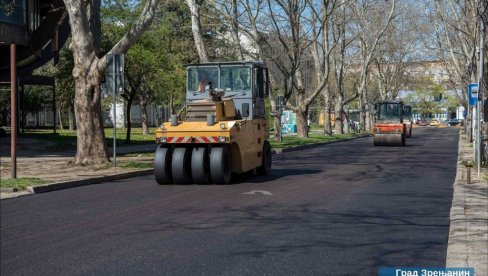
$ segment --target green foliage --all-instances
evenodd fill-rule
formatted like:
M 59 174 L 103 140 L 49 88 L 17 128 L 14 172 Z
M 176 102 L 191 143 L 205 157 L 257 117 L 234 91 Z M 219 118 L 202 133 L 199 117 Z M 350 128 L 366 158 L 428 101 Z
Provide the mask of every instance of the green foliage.
M 155 44 L 153 50 L 156 56 L 157 63 L 154 69 L 152 76 L 148 81 L 148 89 L 152 95 L 153 102 L 159 105 L 171 105 L 172 107 L 181 105 L 184 101 L 185 97 L 185 86 L 186 74 L 184 66 L 186 64 L 195 62 L 198 58 L 195 52 L 193 38 L 190 27 L 191 25 L 191 17 L 187 6 L 181 1 L 168 1 L 162 8 L 161 15 L 156 23 L 150 31 L 145 34 L 146 38 Z
M 49 182 L 47 181 L 42 179 L 36 178 L 18 178 L 14 179 L 0 179 L 0 185 L 1 187 L 12 188 L 15 190 L 24 190 L 29 186 L 34 186 L 44 184 Z
M 61 50 L 59 54 L 60 59 L 58 64 L 55 66 L 54 75 L 56 82 L 56 95 L 57 105 L 62 108 L 71 108 L 74 104 L 74 93 L 75 89 L 74 84 L 74 80 L 72 74 L 74 64 L 73 55 L 69 47 L 70 41 L 69 39 Z
M 197 58 L 194 47 L 191 31 L 191 17 L 188 9 L 183 1 L 172 1 L 168 0 L 161 3 L 160 13 L 156 16 L 150 29 L 144 33 L 138 42 L 126 54 L 125 72 L 126 78 L 125 87 L 130 90 L 131 96 L 135 97 L 139 94 L 145 98 L 148 103 L 152 102 L 158 105 L 180 105 L 184 100 L 185 75 L 184 64 L 194 62 Z M 126 32 L 131 23 L 136 19 L 134 9 L 136 9 L 132 1 L 104 1 L 102 11 L 102 50 L 107 51 Z
M 24 97 L 23 104 L 26 111 L 34 112 L 41 111 L 44 105 L 48 104 L 51 105 L 52 103 L 52 88 L 44 86 L 28 86 L 26 85 L 24 89 Z
M 154 167 L 154 166 L 153 162 L 149 161 L 150 162 L 138 161 L 120 161 L 116 163 L 118 167 L 127 168 L 145 169 L 149 169 Z
M 441 108 L 445 107 L 449 107 L 449 105 L 454 104 L 451 98 L 446 96 L 445 91 L 442 86 L 436 83 L 430 78 L 420 78 L 415 82 L 414 91 L 405 98 L 405 101 L 410 103 L 413 109 L 421 115 L 421 117 L 429 117 L 433 114 L 441 113 L 442 112 Z

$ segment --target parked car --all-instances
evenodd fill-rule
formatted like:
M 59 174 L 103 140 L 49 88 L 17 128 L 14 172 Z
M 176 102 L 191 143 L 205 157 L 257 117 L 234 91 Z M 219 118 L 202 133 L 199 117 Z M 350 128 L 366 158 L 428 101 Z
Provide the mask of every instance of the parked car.
M 426 120 L 422 119 L 417 119 L 415 123 L 416 125 L 423 126 L 427 126 L 428 124 Z
M 440 123 L 438 119 L 434 118 L 432 119 L 431 120 L 429 125 L 432 126 L 438 126 Z
M 460 119 L 453 118 L 454 119 L 450 119 L 448 122 L 448 123 L 450 126 L 454 126 L 462 123 L 462 120 Z

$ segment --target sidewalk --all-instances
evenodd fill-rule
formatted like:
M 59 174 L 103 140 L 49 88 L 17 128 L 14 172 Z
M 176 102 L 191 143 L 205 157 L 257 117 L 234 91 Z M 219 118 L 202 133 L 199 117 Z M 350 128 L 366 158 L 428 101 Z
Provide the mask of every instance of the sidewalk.
M 484 176 L 488 174 L 488 169 L 481 169 L 481 179 L 478 177 L 476 168 L 471 168 L 471 184 L 467 184 L 466 176 L 467 174 L 467 169 L 462 163 L 463 160 L 469 161 L 473 160 L 473 146 L 466 141 L 466 136 L 462 133 L 459 139 L 459 150 L 458 157 L 457 172 L 454 185 L 452 205 L 450 215 L 450 225 L 446 264 L 447 267 L 473 267 L 475 270 L 475 275 L 488 275 L 488 182 Z
M 17 178 L 39 178 L 49 183 L 72 182 L 81 182 L 89 180 L 103 179 L 105 177 L 113 177 L 136 174 L 144 171 L 148 171 L 148 167 L 152 167 L 153 155 L 157 146 L 156 144 L 136 145 L 125 145 L 117 148 L 117 159 L 119 166 L 115 168 L 108 164 L 85 166 L 76 166 L 71 163 L 75 155 L 75 151 L 71 150 L 60 152 L 55 152 L 49 151 L 38 139 L 25 138 L 20 141 L 21 146 L 18 152 L 17 165 Z M 9 179 L 11 175 L 10 153 L 5 148 L 6 142 L 2 140 L 2 154 L 0 157 L 0 179 Z M 12 192 L 12 188 L 2 188 L 0 194 L 0 199 L 9 198 L 29 194 L 29 191 Z M 144 163 L 151 163 L 146 168 L 128 167 L 120 167 L 125 163 L 139 164 Z M 129 156 L 119 156 L 130 153 L 149 153 L 147 154 L 137 154 Z M 109 153 L 112 158 L 112 148 L 109 148 Z

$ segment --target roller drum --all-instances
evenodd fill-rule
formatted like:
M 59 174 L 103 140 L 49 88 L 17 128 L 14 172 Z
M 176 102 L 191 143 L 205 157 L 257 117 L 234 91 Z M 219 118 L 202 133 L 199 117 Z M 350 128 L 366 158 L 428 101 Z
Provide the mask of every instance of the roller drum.
M 374 134 L 374 145 L 377 146 L 404 146 L 405 144 L 405 137 L 403 134 L 399 133 L 400 134 Z

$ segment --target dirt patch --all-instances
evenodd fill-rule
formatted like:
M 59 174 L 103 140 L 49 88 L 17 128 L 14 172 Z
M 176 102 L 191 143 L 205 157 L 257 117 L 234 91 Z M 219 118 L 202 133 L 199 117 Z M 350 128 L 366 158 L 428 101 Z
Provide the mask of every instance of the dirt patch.
M 73 158 L 42 158 L 22 159 L 17 161 L 17 177 L 28 178 L 38 178 L 52 182 L 50 183 L 65 181 L 86 179 L 90 178 L 117 174 L 120 173 L 141 170 L 140 168 L 122 167 L 113 167 L 110 163 L 98 165 L 83 166 L 75 165 L 70 162 Z M 149 167 L 153 161 L 153 157 L 139 157 L 118 157 L 117 160 L 122 165 L 127 162 L 147 163 Z M 11 177 L 11 168 L 10 161 L 2 160 L 0 163 L 0 179 L 7 179 Z

